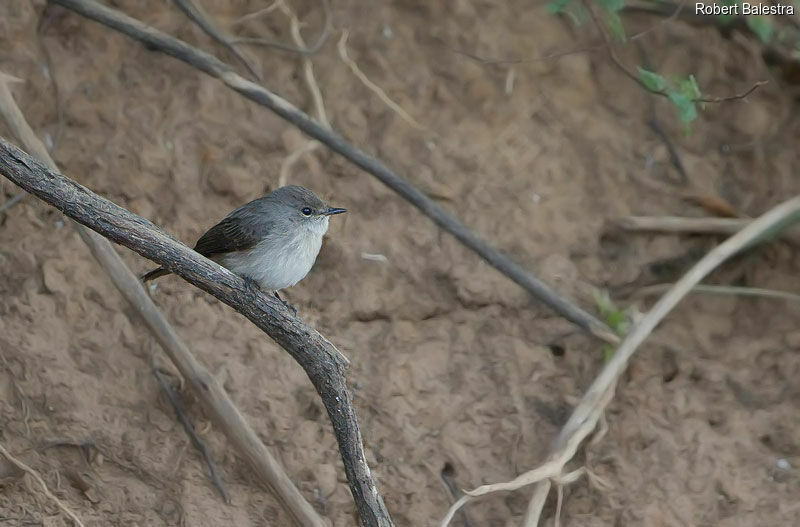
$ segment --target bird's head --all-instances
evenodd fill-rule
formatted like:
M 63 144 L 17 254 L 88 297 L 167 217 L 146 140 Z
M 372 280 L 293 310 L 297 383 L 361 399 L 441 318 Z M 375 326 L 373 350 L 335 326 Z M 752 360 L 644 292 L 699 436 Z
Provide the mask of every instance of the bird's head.
M 310 190 L 300 186 L 291 185 L 278 188 L 267 197 L 278 210 L 282 220 L 295 227 L 302 226 L 314 233 L 322 236 L 327 231 L 330 216 L 346 212 L 345 208 L 331 207 Z

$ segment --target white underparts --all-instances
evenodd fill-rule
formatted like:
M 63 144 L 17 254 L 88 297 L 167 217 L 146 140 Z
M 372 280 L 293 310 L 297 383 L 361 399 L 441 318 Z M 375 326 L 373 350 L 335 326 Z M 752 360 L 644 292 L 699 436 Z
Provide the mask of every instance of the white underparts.
M 294 229 L 294 234 L 287 232 L 273 232 L 250 250 L 226 254 L 220 258 L 220 263 L 233 272 L 256 281 L 263 290 L 275 291 L 293 286 L 307 275 L 313 266 L 321 247 L 323 235 L 328 231 L 329 218 L 325 216 L 308 222 L 301 228 Z

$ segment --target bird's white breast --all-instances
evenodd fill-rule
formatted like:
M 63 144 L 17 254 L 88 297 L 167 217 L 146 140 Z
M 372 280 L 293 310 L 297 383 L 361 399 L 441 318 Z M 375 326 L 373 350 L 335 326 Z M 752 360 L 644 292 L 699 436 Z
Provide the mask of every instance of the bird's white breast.
M 321 247 L 323 236 L 328 228 L 329 218 L 325 217 L 318 221 L 313 221 L 303 228 L 292 229 L 293 233 L 281 232 L 272 233 L 250 250 L 227 254 L 221 260 L 221 264 L 235 273 L 250 278 L 258 283 L 262 289 L 275 291 L 292 286 L 304 278 L 312 268 Z

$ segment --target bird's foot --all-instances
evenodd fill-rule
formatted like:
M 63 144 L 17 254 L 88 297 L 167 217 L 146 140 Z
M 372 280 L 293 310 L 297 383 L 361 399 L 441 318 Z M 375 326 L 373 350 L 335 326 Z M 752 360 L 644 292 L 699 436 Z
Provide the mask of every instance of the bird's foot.
M 297 315 L 297 309 L 286 301 L 280 297 L 277 291 L 275 291 L 274 294 L 275 297 L 282 302 L 284 306 L 291 310 L 296 317 Z
M 251 287 L 252 287 L 259 290 L 261 289 L 260 285 L 253 279 L 249 277 L 243 276 L 244 281 Z

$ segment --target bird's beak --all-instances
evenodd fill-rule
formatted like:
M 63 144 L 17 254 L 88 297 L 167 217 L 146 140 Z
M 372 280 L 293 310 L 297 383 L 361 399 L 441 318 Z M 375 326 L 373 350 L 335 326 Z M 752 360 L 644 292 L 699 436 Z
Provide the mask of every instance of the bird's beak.
M 339 214 L 346 212 L 346 209 L 342 208 L 329 208 L 321 214 L 327 216 Z

